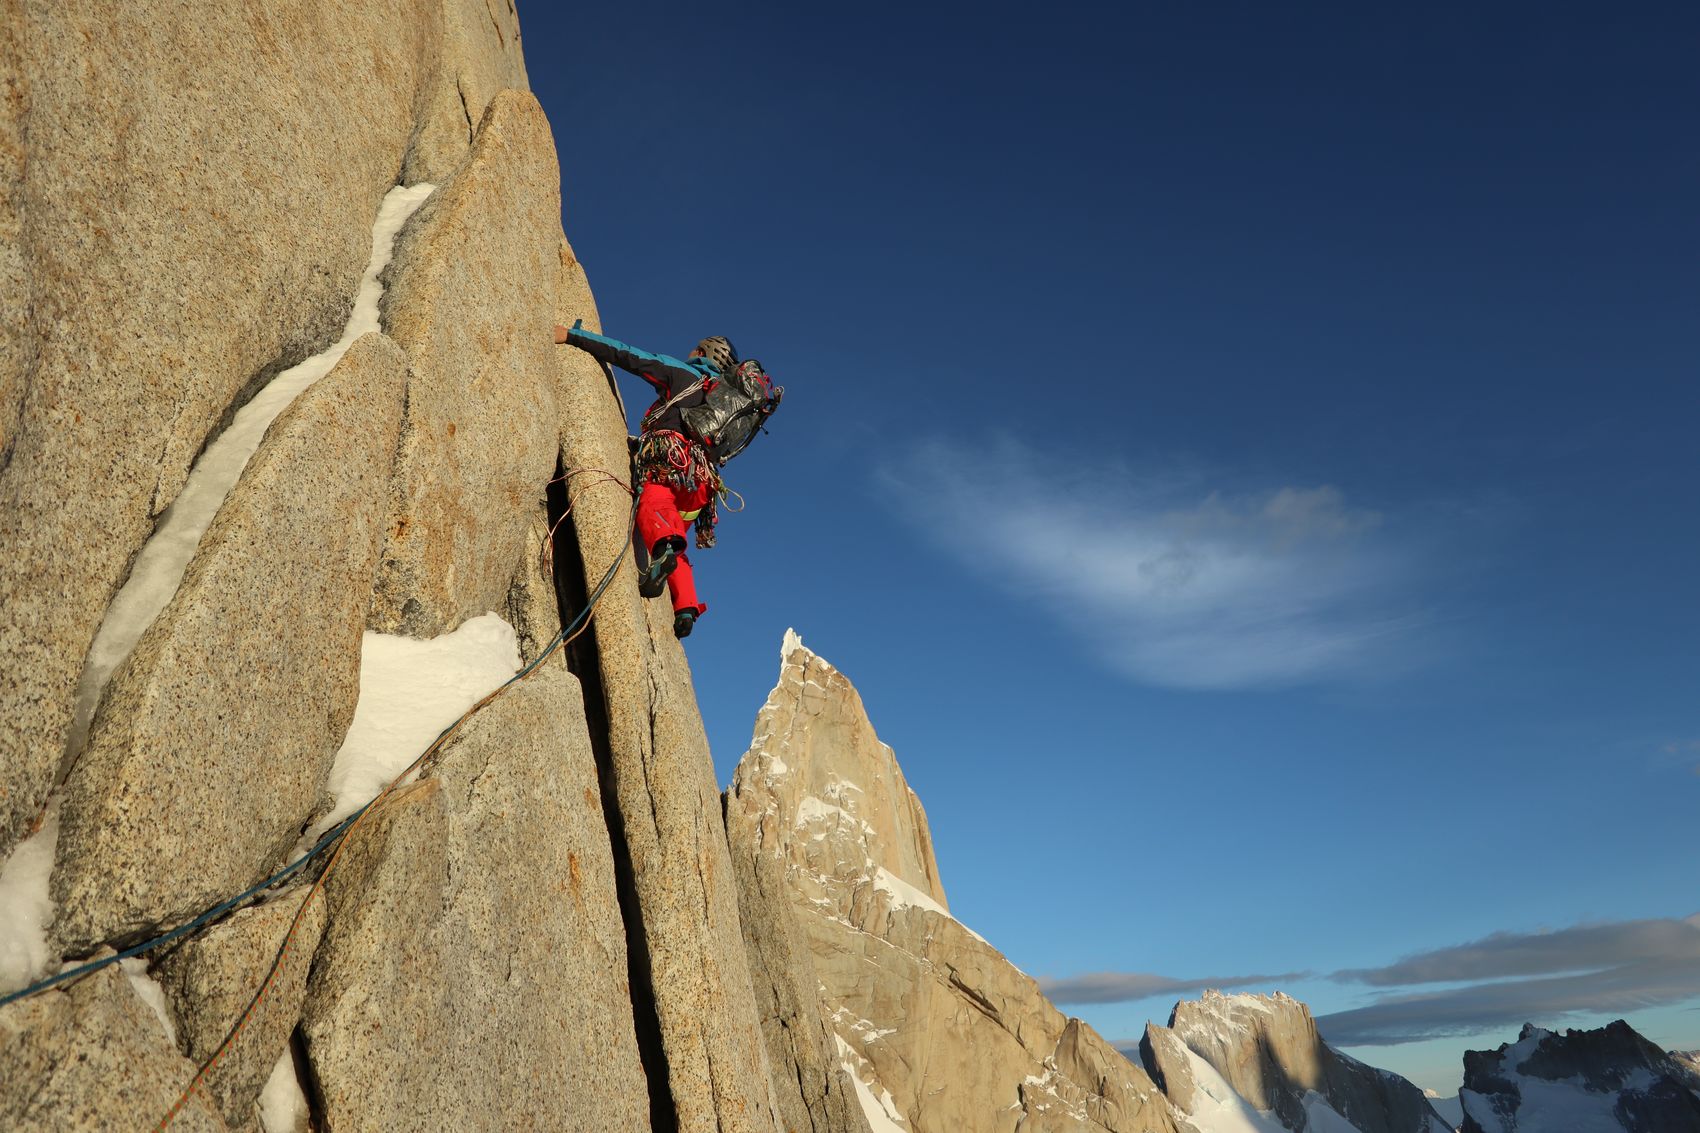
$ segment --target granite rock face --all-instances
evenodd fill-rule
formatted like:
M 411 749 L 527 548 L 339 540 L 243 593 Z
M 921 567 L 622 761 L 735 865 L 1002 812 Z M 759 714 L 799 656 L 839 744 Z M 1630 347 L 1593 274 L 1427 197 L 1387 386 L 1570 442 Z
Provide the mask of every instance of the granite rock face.
M 782 651 L 781 677 L 758 718 L 752 747 L 740 763 L 727 797 L 728 830 L 738 856 L 782 858 L 794 914 L 805 935 L 843 1063 L 872 1124 L 926 1132 L 1052 1130 L 1175 1131 L 1170 1106 L 1148 1076 L 1078 1020 L 1069 1019 L 1047 1001 L 1035 982 L 948 913 L 923 810 L 888 748 L 878 741 L 855 689 L 844 676 L 789 635 Z
M 550 344 L 551 323 L 598 322 L 588 283 L 560 228 L 560 179 L 549 126 L 526 86 L 516 14 L 509 0 L 441 0 L 334 7 L 310 0 L 226 9 L 0 0 L 0 546 L 0 858 L 61 788 L 47 968 L 186 921 L 281 866 L 326 803 L 327 777 L 361 696 L 363 631 L 434 637 L 492 609 L 510 619 L 526 661 L 537 660 L 610 563 L 619 567 L 586 635 L 475 714 L 452 744 L 362 821 L 295 931 L 288 929 L 314 871 L 153 956 L 182 1054 L 116 970 L 5 1008 L 0 1124 L 31 1129 L 152 1125 L 238 1020 L 288 937 L 278 974 L 176 1126 L 253 1129 L 255 1101 L 296 1068 L 314 1129 L 447 1128 L 665 1129 L 722 1133 L 864 1130 L 776 858 L 734 857 L 687 663 L 664 603 L 640 600 L 631 567 L 628 428 L 618 386 L 585 354 Z M 116 667 L 81 742 L 67 743 L 92 640 L 142 549 L 183 494 L 193 464 L 277 375 L 339 340 L 372 246 L 374 216 L 393 185 L 437 187 L 397 239 L 380 324 L 274 421 L 203 535 L 182 541 L 188 568 L 162 610 Z M 888 813 L 890 857 L 942 902 L 918 807 Z
M 353 300 L 378 202 L 403 173 L 445 69 L 512 82 L 518 43 L 455 37 L 481 21 L 512 25 L 509 5 L 457 0 L 422 5 L 392 0 L 329 9 L 318 0 L 287 0 L 255 6 L 165 6 L 133 0 L 97 3 L 6 0 L 0 23 L 0 284 L 0 547 L 0 716 L 0 854 L 32 824 L 55 780 L 65 747 L 75 685 L 103 612 L 141 544 L 182 487 L 196 455 L 262 381 L 333 342 Z M 445 174 L 468 146 L 445 138 L 421 166 Z M 461 95 L 483 97 L 486 83 L 456 81 Z M 485 108 L 470 100 L 463 114 L 476 121 Z
M 1700 1129 L 1700 1084 L 1689 1065 L 1648 1041 L 1621 1019 L 1602 1028 L 1555 1033 L 1526 1024 L 1515 1043 L 1503 1044 L 1494 1051 L 1469 1051 L 1464 1056 L 1465 1081 L 1459 1096 L 1464 1112 L 1463 1133 L 1544 1133 L 1566 1129 L 1620 1129 L 1628 1133 L 1691 1133 Z
M 0 298 L 0 336 L 0 474 L 10 464 L 22 399 L 24 374 L 30 363 L 25 356 L 25 336 L 30 316 L 29 281 L 23 243 L 22 216 L 23 175 L 25 162 L 24 111 L 27 104 L 28 80 L 23 71 L 23 0 L 0 0 Z
M 0 1127 L 20 1133 L 55 1133 L 62 1130 L 112 1130 L 154 1126 L 167 1115 L 195 1073 L 196 1066 L 177 1052 L 159 1020 L 114 965 L 68 986 L 0 1009 Z M 199 1093 L 192 1094 L 172 1125 L 174 1129 L 212 1133 L 228 1128 L 212 1105 Z
M 427 0 L 440 29 L 428 78 L 422 85 L 416 132 L 401 179 L 405 183 L 440 182 L 452 174 L 473 141 L 480 117 L 498 94 L 505 90 L 529 89 L 520 39 L 520 28 L 513 0 Z
M 466 164 L 422 206 L 386 274 L 385 319 L 388 332 L 408 353 L 407 411 L 394 469 L 390 524 L 371 622 L 373 630 L 430 637 L 503 604 L 543 487 L 554 473 L 558 449 L 557 364 L 546 318 L 556 300 L 560 227 L 559 173 L 549 124 L 532 95 L 510 90 L 493 98 Z
M 1198 1085 L 1188 1048 L 1169 1028 L 1148 1023 L 1139 1045 L 1140 1062 L 1179 1114 L 1191 1114 L 1196 1112 Z
M 345 859 L 329 882 L 330 922 L 312 971 L 302 1022 L 311 1069 L 331 1127 L 342 1129 L 498 1129 L 521 1113 L 540 1128 L 593 1132 L 648 1128 L 647 1095 L 633 1028 L 613 870 L 577 682 L 556 663 L 540 669 L 482 712 L 427 766 L 419 783 L 398 790 L 351 834 Z
M 639 1037 L 654 1050 L 648 1058 L 655 1105 L 668 1105 L 682 1130 L 771 1131 L 782 1128 L 742 936 L 737 892 L 710 755 L 682 647 L 671 631 L 671 612 L 664 601 L 644 601 L 637 592 L 630 534 L 632 513 L 625 423 L 599 366 L 584 353 L 563 347 L 560 352 L 568 393 L 564 406 L 564 467 L 574 476 L 572 518 L 587 594 L 616 562 L 619 573 L 598 606 L 590 642 L 578 666 L 595 670 L 597 686 L 586 695 L 606 712 L 603 775 L 617 843 L 623 847 L 629 934 L 640 945 L 632 993 L 645 1004 Z M 559 262 L 567 283 L 563 306 L 576 289 L 577 264 L 564 248 Z
M 1437 1114 L 1416 1086 L 1399 1076 L 1366 1065 L 1337 1052 L 1321 1040 L 1308 1007 L 1287 995 L 1226 995 L 1208 990 L 1200 1000 L 1177 1003 L 1167 1028 L 1149 1026 L 1140 1051 L 1153 1075 L 1163 1082 L 1171 1100 L 1186 1114 L 1196 1087 L 1182 1047 L 1206 1063 L 1251 1107 L 1271 1114 L 1287 1128 L 1302 1133 L 1329 1110 L 1363 1133 L 1446 1133 L 1451 1127 Z
M 386 488 L 398 432 L 405 380 L 402 352 L 380 334 L 357 340 L 335 368 L 280 415 L 206 534 L 176 594 L 109 685 L 90 743 L 67 781 L 55 882 L 60 914 L 54 930 L 66 954 L 84 953 L 93 945 L 182 919 L 267 876 L 300 836 L 352 716 L 359 691 L 360 644 L 368 594 L 383 536 Z M 255 689 L 288 690 L 282 695 L 253 695 Z
M 309 967 L 326 924 L 323 892 L 310 896 L 308 887 L 300 886 L 263 905 L 246 909 L 167 955 L 157 966 L 158 979 L 172 1007 L 183 1052 L 198 1065 L 212 1058 L 240 1014 L 258 990 L 281 949 L 282 955 L 274 981 L 237 1040 L 221 1055 L 204 1080 L 203 1089 L 229 1125 L 240 1129 L 251 1119 L 255 1102 L 289 1040 L 300 1014 Z
M 855 1085 L 843 1065 L 834 1036 L 823 1017 L 818 978 L 807 941 L 793 911 L 782 845 L 764 844 L 758 818 L 729 792 L 724 796 L 727 829 L 753 986 L 768 1052 L 775 1097 L 786 1133 L 867 1133 L 867 1120 L 855 1097 Z

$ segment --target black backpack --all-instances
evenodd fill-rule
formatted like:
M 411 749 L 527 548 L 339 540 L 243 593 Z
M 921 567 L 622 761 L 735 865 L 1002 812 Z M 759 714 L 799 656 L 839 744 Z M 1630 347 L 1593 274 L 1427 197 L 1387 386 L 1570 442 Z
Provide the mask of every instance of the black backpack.
M 716 464 L 723 465 L 746 448 L 780 404 L 784 389 L 775 385 L 758 360 L 748 359 L 736 366 L 730 375 L 705 383 L 706 394 L 701 404 L 681 410 L 681 417 L 686 433 L 703 445 Z

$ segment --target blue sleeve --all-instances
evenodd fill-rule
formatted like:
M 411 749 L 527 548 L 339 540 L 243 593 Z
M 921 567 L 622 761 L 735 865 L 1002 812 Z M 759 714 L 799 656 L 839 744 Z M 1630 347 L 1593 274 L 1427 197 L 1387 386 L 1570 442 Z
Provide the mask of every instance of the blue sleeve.
M 646 376 L 661 380 L 676 389 L 697 381 L 704 375 L 687 362 L 670 356 L 651 353 L 584 329 L 580 320 L 569 330 L 567 341 L 602 361 L 609 363 L 640 377 Z

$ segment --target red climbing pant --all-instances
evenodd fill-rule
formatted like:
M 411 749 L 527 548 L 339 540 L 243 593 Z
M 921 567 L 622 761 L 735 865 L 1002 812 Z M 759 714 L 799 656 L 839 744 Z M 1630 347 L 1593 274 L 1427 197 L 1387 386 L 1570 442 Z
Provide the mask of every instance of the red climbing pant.
M 674 610 L 693 609 L 699 615 L 707 611 L 706 604 L 698 602 L 691 564 L 685 552 L 687 523 L 680 511 L 694 513 L 710 503 L 712 489 L 706 486 L 688 492 L 665 484 L 650 482 L 643 486 L 639 502 L 636 525 L 645 547 L 653 551 L 659 543 L 671 539 L 677 551 L 677 562 L 667 581 Z

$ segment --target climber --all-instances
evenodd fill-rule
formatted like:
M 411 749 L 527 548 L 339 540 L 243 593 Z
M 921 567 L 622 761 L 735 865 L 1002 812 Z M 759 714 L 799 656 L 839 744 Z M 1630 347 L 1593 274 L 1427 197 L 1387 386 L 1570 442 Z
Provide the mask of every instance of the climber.
M 665 587 L 672 597 L 675 636 L 688 636 L 707 607 L 698 600 L 685 540 L 686 525 L 694 521 L 698 549 L 713 547 L 717 500 L 723 490 L 718 468 L 743 448 L 782 397 L 754 359 L 741 363 L 730 341 L 718 335 L 703 339 L 683 360 L 647 352 L 586 330 L 577 321 L 572 328 L 555 325 L 554 343 L 574 345 L 597 358 L 645 379 L 659 395 L 643 416 L 636 457 L 636 474 L 642 485 L 635 526 L 651 559 L 638 578 L 641 595 L 655 598 Z

